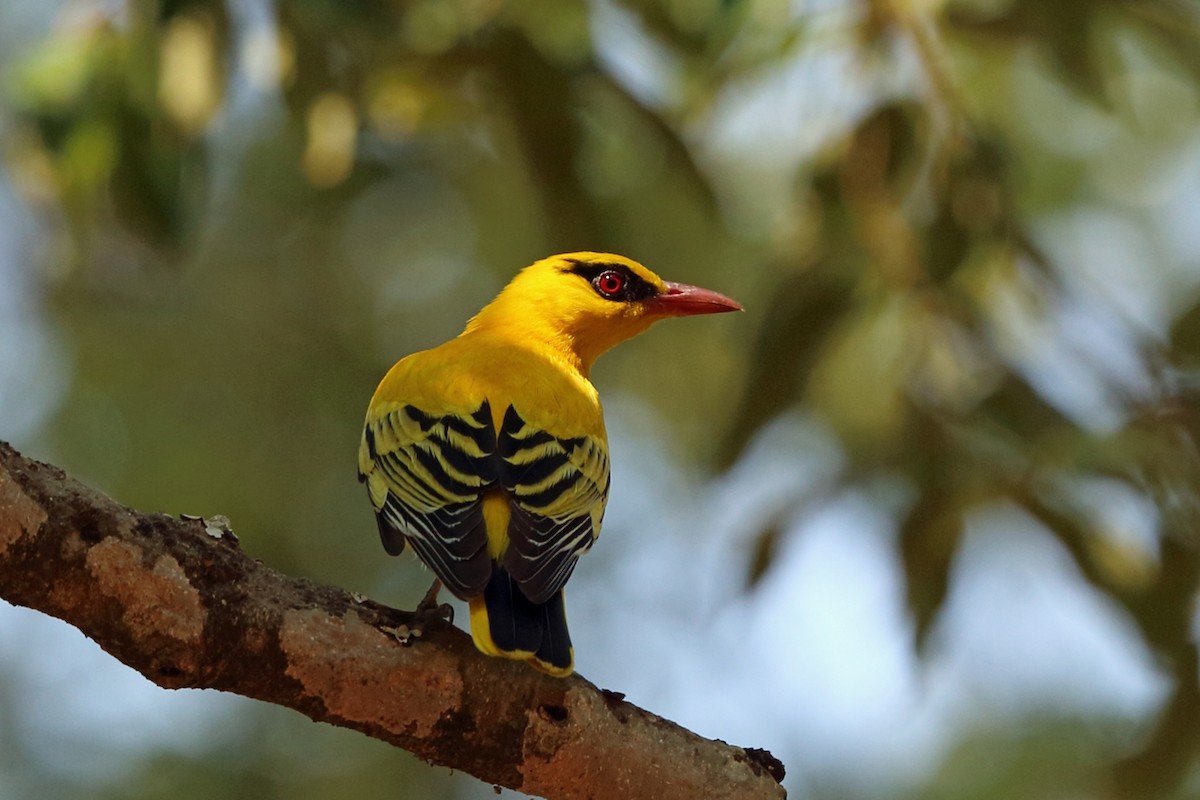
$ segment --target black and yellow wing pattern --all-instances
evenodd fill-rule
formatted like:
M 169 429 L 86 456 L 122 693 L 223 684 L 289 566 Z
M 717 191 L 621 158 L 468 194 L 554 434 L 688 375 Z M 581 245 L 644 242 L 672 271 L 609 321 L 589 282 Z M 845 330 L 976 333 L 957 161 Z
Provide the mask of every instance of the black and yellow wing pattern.
M 545 602 L 561 589 L 571 574 L 579 556 L 590 547 L 599 533 L 610 484 L 609 462 L 605 443 L 593 436 L 559 438 L 526 423 L 511 405 L 505 415 L 498 438 L 499 481 L 510 497 L 512 512 L 503 564 L 528 599 L 535 603 Z
M 392 554 L 403 552 L 406 542 L 455 596 L 472 600 L 472 633 L 486 651 L 529 659 L 558 674 L 570 671 L 572 658 L 561 591 L 580 557 L 598 537 L 610 483 L 609 461 L 604 441 L 594 436 L 558 437 L 529 424 L 510 405 L 497 434 L 488 401 L 471 414 L 433 414 L 405 404 L 368 419 L 360 450 L 359 477 L 367 484 L 384 546 Z M 508 502 L 507 530 L 499 535 L 503 545 L 490 551 L 483 504 L 486 494 L 501 492 Z M 479 622 L 486 630 L 475 630 L 477 608 L 483 611 Z
M 483 493 L 496 484 L 496 439 L 489 405 L 485 402 L 475 413 L 432 415 L 410 405 L 399 406 L 366 421 L 359 457 L 359 479 L 367 484 L 384 548 L 392 555 L 400 554 L 407 543 L 450 591 L 462 599 L 482 592 L 492 574 L 481 502 Z

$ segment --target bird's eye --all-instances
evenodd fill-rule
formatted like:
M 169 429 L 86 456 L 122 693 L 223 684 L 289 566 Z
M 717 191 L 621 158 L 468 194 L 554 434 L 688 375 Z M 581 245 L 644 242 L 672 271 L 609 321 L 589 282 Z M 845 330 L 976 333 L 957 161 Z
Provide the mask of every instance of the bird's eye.
M 595 278 L 593 282 L 594 287 L 604 296 L 610 298 L 617 296 L 625 286 L 626 280 L 624 276 L 619 272 L 613 270 L 609 270 L 602 273 Z

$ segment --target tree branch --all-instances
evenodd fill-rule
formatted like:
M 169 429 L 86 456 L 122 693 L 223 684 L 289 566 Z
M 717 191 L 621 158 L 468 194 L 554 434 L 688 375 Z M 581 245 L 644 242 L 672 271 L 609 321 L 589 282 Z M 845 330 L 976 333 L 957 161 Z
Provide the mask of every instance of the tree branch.
M 58 617 L 75 626 L 124 663 L 163 688 L 215 688 L 293 708 L 316 720 L 351 728 L 403 748 L 432 763 L 466 771 L 487 782 L 558 800 L 615 797 L 652 800 L 783 798 L 782 765 L 763 750 L 747 750 L 703 738 L 639 708 L 577 676 L 564 680 L 547 677 L 523 664 L 479 655 L 466 635 L 449 624 L 434 621 L 411 646 L 402 645 L 387 629 L 413 622 L 412 616 L 334 588 L 280 574 L 243 554 L 232 535 L 208 529 L 202 521 L 139 513 L 0 442 L 0 598 Z

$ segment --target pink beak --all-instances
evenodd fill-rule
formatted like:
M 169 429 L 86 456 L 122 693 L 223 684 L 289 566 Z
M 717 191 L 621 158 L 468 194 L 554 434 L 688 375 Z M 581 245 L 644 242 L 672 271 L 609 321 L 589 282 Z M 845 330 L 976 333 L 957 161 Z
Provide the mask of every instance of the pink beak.
M 695 286 L 666 281 L 666 291 L 645 300 L 644 304 L 650 313 L 663 316 L 680 316 L 738 311 L 743 309 L 742 305 L 728 297 L 714 291 Z

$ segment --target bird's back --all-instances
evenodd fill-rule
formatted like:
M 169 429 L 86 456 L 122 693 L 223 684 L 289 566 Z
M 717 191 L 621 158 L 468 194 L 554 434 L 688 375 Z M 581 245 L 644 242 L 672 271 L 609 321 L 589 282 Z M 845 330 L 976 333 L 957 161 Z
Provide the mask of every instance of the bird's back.
M 471 603 L 472 636 L 483 652 L 527 659 L 554 675 L 571 671 L 573 661 L 561 590 L 579 557 L 598 536 L 609 485 L 607 445 L 600 401 L 592 384 L 569 363 L 533 346 L 473 332 L 401 360 L 386 374 L 369 406 L 358 465 L 375 506 L 385 547 L 395 555 L 409 544 L 452 592 Z
M 410 545 L 451 591 L 470 602 L 472 636 L 482 652 L 529 661 L 553 675 L 568 675 L 574 666 L 561 591 L 578 560 L 598 535 L 609 488 L 609 460 L 601 405 L 587 374 L 598 356 L 662 318 L 738 310 L 741 306 L 723 295 L 699 287 L 667 282 L 634 261 L 611 253 L 577 252 L 548 257 L 525 268 L 447 344 L 401 359 L 381 382 L 369 407 L 359 455 L 360 478 L 367 484 L 385 548 L 394 555 Z
M 472 413 L 483 399 L 490 401 L 495 429 L 499 430 L 508 407 L 515 407 L 527 422 L 554 435 L 569 438 L 580 436 L 606 437 L 599 396 L 591 382 L 568 363 L 532 343 L 519 343 L 493 337 L 483 331 L 464 334 L 437 347 L 410 355 L 395 364 L 379 385 L 369 407 L 368 418 L 401 405 L 412 405 L 422 409 L 451 413 Z

